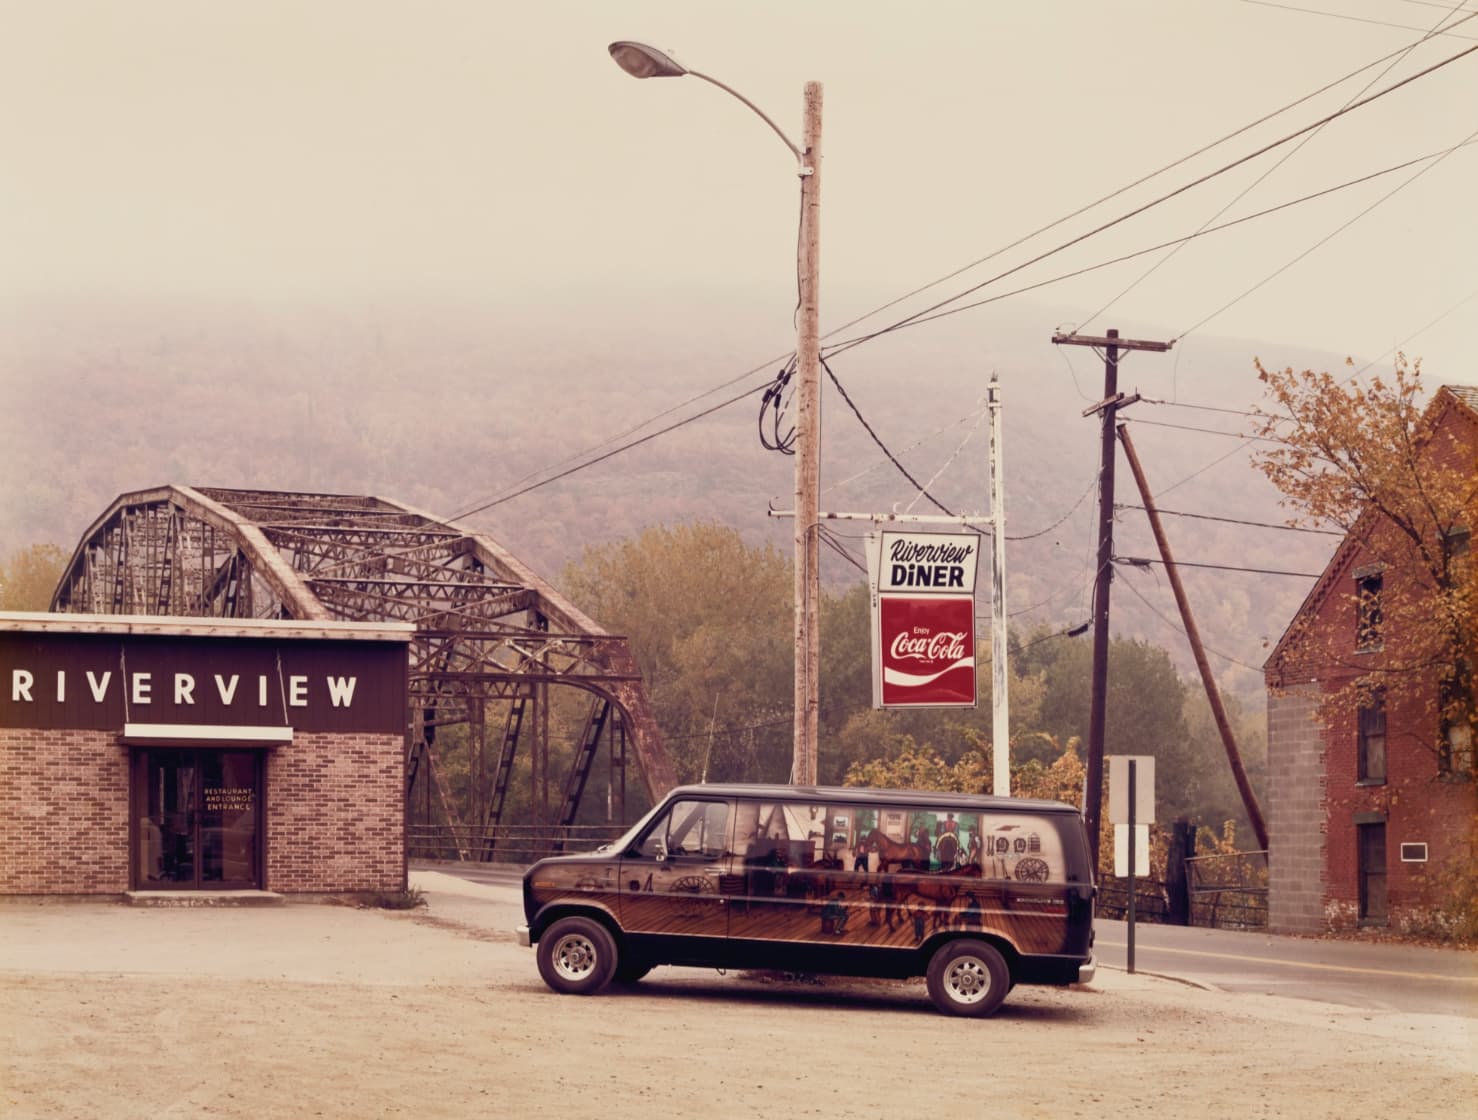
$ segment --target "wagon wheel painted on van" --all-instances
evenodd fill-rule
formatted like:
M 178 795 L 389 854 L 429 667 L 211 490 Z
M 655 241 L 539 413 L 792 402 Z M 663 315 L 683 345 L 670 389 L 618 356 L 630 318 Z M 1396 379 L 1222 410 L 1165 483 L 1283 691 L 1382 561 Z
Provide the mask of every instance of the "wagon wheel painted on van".
M 1027 857 L 1018 861 L 1015 868 L 1015 877 L 1018 881 L 1029 882 L 1047 882 L 1050 876 L 1050 868 L 1046 861 L 1036 857 Z
M 691 919 L 705 917 L 719 903 L 714 882 L 705 876 L 697 875 L 689 875 L 676 878 L 668 886 L 668 894 L 692 896 L 690 900 L 674 901 L 671 908 L 674 915 Z

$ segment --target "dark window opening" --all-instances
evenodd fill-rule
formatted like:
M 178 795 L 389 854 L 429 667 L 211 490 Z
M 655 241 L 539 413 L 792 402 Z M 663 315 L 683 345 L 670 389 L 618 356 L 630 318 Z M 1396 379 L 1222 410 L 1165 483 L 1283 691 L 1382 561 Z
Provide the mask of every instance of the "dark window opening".
M 1357 625 L 1356 644 L 1357 651 L 1372 651 L 1380 648 L 1382 619 L 1381 596 L 1383 585 L 1383 576 L 1379 574 L 1361 576 L 1356 582 Z
M 1363 924 L 1381 925 L 1387 921 L 1386 827 L 1384 823 L 1357 824 L 1359 875 L 1359 919 Z
M 1444 680 L 1439 690 L 1438 769 L 1440 774 L 1467 774 L 1474 770 L 1474 728 L 1470 686 L 1465 672 L 1461 677 Z
M 1384 693 L 1376 692 L 1370 698 L 1368 705 L 1361 705 L 1358 714 L 1357 758 L 1357 777 L 1359 781 L 1374 784 L 1384 783 L 1387 777 L 1386 760 L 1386 710 Z

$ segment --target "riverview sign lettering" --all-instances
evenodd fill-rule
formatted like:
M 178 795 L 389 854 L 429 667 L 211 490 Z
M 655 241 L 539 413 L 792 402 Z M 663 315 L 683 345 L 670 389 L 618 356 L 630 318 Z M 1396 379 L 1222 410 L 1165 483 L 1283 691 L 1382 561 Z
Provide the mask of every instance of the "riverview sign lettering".
M 200 638 L 0 633 L 0 727 L 116 729 L 127 723 L 282 726 L 308 731 L 374 731 L 404 727 L 407 671 L 406 646 L 396 643 L 297 640 L 289 642 Z
M 883 533 L 870 542 L 869 555 L 873 588 L 873 656 L 874 706 L 885 708 L 926 707 L 968 707 L 977 704 L 974 597 L 980 540 L 978 534 Z

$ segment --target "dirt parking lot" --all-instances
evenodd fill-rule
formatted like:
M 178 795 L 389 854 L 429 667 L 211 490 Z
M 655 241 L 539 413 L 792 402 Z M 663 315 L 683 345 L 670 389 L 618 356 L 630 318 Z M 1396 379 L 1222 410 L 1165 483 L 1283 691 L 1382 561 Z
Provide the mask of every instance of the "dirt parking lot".
M 406 913 L 306 904 L 254 909 L 139 909 L 106 903 L 0 905 L 0 1114 L 9 1117 L 557 1117 L 645 1120 L 655 1117 L 1014 1117 L 1215 1116 L 1319 1118 L 1358 1114 L 1472 1118 L 1478 1093 L 1478 1045 L 1471 1018 L 1371 1012 L 1279 997 L 1224 994 L 1157 977 L 1102 970 L 1091 987 L 1065 990 L 1017 988 L 996 1017 L 975 1023 L 936 1015 L 920 984 L 780 983 L 694 970 L 660 969 L 640 984 L 586 999 L 555 996 L 538 979 L 531 952 L 513 943 L 517 893 L 422 872 L 430 908 Z

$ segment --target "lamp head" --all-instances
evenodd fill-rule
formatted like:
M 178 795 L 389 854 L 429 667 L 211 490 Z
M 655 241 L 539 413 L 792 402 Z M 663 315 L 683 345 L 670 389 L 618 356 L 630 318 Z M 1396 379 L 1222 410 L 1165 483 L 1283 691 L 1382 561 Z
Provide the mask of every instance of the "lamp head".
M 686 75 L 689 71 L 669 55 L 648 45 L 631 41 L 619 41 L 609 45 L 609 53 L 622 70 L 634 77 L 641 79 L 656 77 L 676 77 Z

